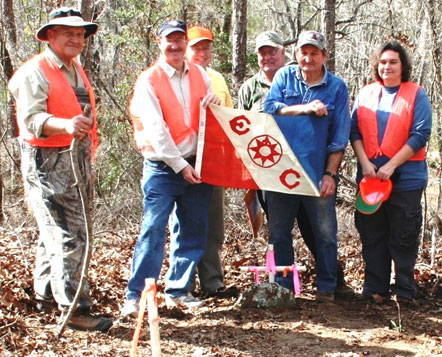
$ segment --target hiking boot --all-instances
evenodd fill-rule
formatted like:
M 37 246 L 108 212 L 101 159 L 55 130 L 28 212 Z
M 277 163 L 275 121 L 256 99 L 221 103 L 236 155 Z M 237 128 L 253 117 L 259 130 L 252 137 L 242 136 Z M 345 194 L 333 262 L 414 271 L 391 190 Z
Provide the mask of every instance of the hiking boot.
M 68 326 L 75 329 L 84 330 L 94 330 L 104 332 L 110 328 L 112 324 L 112 319 L 104 317 L 96 316 L 91 315 L 89 311 L 81 310 L 79 311 L 75 311 L 68 322 Z
M 316 302 L 321 303 L 330 303 L 334 302 L 334 295 L 333 293 L 323 292 L 317 292 L 316 297 Z
M 366 302 L 371 302 L 377 304 L 381 304 L 385 302 L 387 298 L 377 293 L 362 293 L 362 294 L 357 296 L 356 299 L 356 300 Z
M 338 297 L 344 299 L 353 299 L 355 298 L 355 294 L 352 288 L 344 283 L 337 286 L 335 292 L 336 297 Z
M 165 300 L 167 307 L 173 307 L 182 306 L 190 308 L 196 308 L 201 306 L 204 305 L 204 302 L 192 296 L 190 292 L 186 294 L 188 295 L 184 295 L 176 297 L 175 297 L 168 295 L 165 296 Z
M 225 299 L 233 297 L 238 297 L 239 293 L 238 289 L 236 287 L 232 286 L 233 287 L 226 288 L 222 287 L 217 289 L 214 291 L 207 291 L 209 292 L 204 291 L 200 296 L 204 299 L 214 297 L 220 299 Z
M 133 299 L 129 299 L 128 301 L 127 299 L 122 309 L 121 310 L 121 316 L 124 317 L 130 316 L 135 317 L 139 316 L 138 315 L 139 309 L 139 305 L 138 301 Z

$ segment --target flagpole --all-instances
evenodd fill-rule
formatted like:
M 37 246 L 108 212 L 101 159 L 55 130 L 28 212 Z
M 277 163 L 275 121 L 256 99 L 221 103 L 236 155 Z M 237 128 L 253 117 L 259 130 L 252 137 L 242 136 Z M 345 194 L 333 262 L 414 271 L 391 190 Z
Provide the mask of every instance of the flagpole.
M 197 148 L 195 166 L 195 171 L 197 172 L 200 177 L 201 175 L 201 171 L 203 156 L 205 138 L 206 118 L 206 108 L 203 108 L 202 104 L 202 100 L 200 103 L 200 116 L 199 127 L 197 144 Z

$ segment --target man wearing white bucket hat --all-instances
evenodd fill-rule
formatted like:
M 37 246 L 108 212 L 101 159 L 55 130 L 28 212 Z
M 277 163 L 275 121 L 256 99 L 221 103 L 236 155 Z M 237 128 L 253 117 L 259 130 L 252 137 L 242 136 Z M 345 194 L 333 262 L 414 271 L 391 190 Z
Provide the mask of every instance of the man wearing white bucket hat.
M 19 68 L 10 80 L 8 88 L 16 100 L 17 120 L 22 157 L 22 171 L 27 195 L 39 228 L 40 235 L 37 247 L 36 266 L 34 272 L 34 290 L 40 307 L 51 307 L 57 305 L 63 313 L 67 311 L 72 303 L 80 281 L 82 264 L 86 250 L 86 228 L 79 191 L 74 185 L 75 180 L 71 167 L 69 147 L 74 137 L 79 138 L 78 159 L 87 194 L 91 196 L 92 188 L 91 162 L 98 142 L 96 128 L 95 102 L 92 88 L 84 71 L 76 59 L 81 52 L 88 37 L 96 33 L 98 25 L 83 20 L 79 11 L 69 8 L 58 8 L 49 13 L 49 22 L 36 31 L 36 39 L 49 42 L 46 50 L 30 59 Z M 105 331 L 112 325 L 111 319 L 90 315 L 91 302 L 86 284 L 76 309 L 70 319 L 69 326 L 80 329 Z M 92 118 L 83 114 L 83 109 L 88 103 L 92 108 Z

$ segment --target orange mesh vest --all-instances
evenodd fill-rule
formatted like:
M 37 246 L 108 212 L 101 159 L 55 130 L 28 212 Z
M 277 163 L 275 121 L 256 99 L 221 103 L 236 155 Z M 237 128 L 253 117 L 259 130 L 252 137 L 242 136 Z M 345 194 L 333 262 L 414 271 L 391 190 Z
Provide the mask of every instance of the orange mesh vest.
M 379 146 L 378 137 L 378 128 L 376 112 L 378 108 L 379 98 L 383 87 L 381 83 L 377 82 L 368 85 L 363 88 L 359 97 L 359 105 L 357 110 L 358 126 L 362 136 L 364 148 L 368 158 L 376 158 L 382 155 L 392 158 L 403 146 L 407 142 L 412 124 L 413 120 L 413 114 L 416 96 L 420 87 L 414 83 L 410 82 L 405 82 L 401 83 L 399 90 L 394 101 L 381 144 Z M 425 160 L 425 148 L 421 148 L 410 160 L 417 161 Z
M 147 68 L 149 81 L 158 97 L 163 116 L 172 137 L 176 145 L 178 145 L 198 131 L 199 123 L 199 114 L 200 100 L 207 94 L 207 87 L 203 77 L 198 67 L 191 63 L 187 62 L 188 68 L 188 72 L 190 100 L 190 126 L 185 124 L 183 106 L 176 97 L 170 82 L 168 76 L 160 66 L 156 63 L 148 69 Z M 149 128 L 144 128 L 142 122 L 137 117 L 132 117 L 134 129 L 134 135 L 138 149 L 152 151 L 153 149 L 146 137 L 145 132 Z
M 69 119 L 77 115 L 82 114 L 82 109 L 73 89 L 63 72 L 59 68 L 57 64 L 43 52 L 30 60 L 32 61 L 36 60 L 39 66 L 47 80 L 49 85 L 49 89 L 47 103 L 47 112 L 58 118 L 65 118 Z M 25 124 L 19 121 L 18 123 L 20 136 L 33 147 L 65 147 L 71 144 L 73 136 L 68 134 L 64 134 L 54 135 L 44 139 L 39 139 L 27 130 Z M 94 153 L 98 143 L 96 128 L 96 120 L 95 99 L 91 85 L 82 67 L 75 61 L 74 61 L 89 94 L 90 102 L 92 106 L 93 120 L 94 118 L 93 126 L 89 133 L 93 142 L 92 153 Z

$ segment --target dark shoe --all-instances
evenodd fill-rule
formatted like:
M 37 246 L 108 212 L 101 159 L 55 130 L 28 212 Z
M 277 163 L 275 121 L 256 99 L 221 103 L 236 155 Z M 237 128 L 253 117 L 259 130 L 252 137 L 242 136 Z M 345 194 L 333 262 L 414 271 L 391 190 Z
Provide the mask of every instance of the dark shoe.
M 321 303 L 330 303 L 334 302 L 334 295 L 333 293 L 321 292 L 317 292 L 316 297 L 316 302 Z
M 344 283 L 337 286 L 335 292 L 336 297 L 338 297 L 344 299 L 354 299 L 356 295 L 352 288 L 347 285 Z
M 365 302 L 369 302 L 377 304 L 381 304 L 385 302 L 386 301 L 386 297 L 376 293 L 371 294 L 369 293 L 362 293 L 362 294 L 357 296 L 356 298 L 358 301 Z
M 201 295 L 202 299 L 214 297 L 221 299 L 225 299 L 233 297 L 238 297 L 239 295 L 239 291 L 236 287 L 232 286 L 233 287 L 226 288 L 222 287 L 217 289 L 218 290 L 207 292 L 203 292 Z
M 82 311 L 74 312 L 72 316 L 69 321 L 68 326 L 75 329 L 84 330 L 94 330 L 104 332 L 108 330 L 112 325 L 112 319 L 104 317 L 95 316 L 91 315 L 88 311 Z

